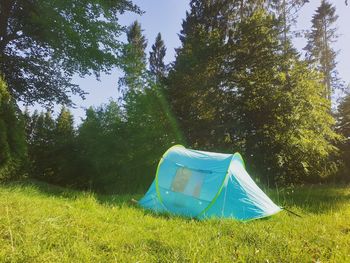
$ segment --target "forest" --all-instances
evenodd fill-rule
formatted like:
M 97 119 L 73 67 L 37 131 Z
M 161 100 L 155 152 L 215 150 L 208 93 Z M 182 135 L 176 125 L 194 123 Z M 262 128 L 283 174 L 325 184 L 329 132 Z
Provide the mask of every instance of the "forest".
M 240 152 L 248 164 L 247 169 L 258 183 L 270 187 L 322 183 L 342 183 L 350 181 L 350 102 L 349 85 L 340 78 L 337 69 L 337 50 L 333 47 L 337 40 L 337 12 L 331 1 L 323 0 L 311 19 L 312 27 L 301 36 L 292 30 L 300 11 L 308 0 L 258 0 L 250 1 L 232 0 L 228 1 L 192 0 L 180 33 L 181 46 L 177 48 L 174 61 L 168 64 L 164 62 L 167 49 L 160 32 L 154 41 L 146 39 L 142 26 L 137 20 L 124 28 L 118 18 L 125 12 L 143 13 L 141 9 L 128 0 L 108 1 L 82 1 L 38 0 L 34 1 L 0 0 L 0 181 L 37 180 L 61 186 L 103 193 L 139 193 L 145 191 L 153 180 L 157 165 L 163 153 L 172 145 L 181 144 L 189 148 L 224 153 Z M 118 100 L 111 100 L 100 106 L 87 108 L 85 117 L 79 125 L 74 124 L 74 118 L 70 110 L 72 94 L 84 97 L 85 90 L 71 82 L 73 76 L 99 75 L 116 67 L 122 70 L 123 75 L 116 84 L 119 96 Z M 292 45 L 295 37 L 304 37 L 308 43 L 303 50 L 298 50 Z M 30 106 L 37 103 L 46 110 L 34 111 L 19 107 L 20 103 Z M 53 105 L 62 105 L 59 114 L 55 118 L 52 110 Z M 148 55 L 145 48 L 152 41 L 151 50 Z M 125 33 L 126 42 L 119 40 Z

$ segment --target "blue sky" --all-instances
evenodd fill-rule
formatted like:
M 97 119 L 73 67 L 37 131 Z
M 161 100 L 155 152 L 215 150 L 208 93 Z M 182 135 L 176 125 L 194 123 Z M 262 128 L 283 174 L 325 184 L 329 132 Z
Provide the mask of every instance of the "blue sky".
M 139 6 L 145 13 L 141 16 L 129 13 L 120 18 L 121 25 L 130 25 L 134 20 L 138 20 L 141 24 L 148 41 L 148 52 L 158 32 L 160 31 L 167 47 L 166 63 L 173 61 L 175 53 L 174 49 L 180 46 L 178 35 L 181 29 L 181 24 L 189 5 L 189 0 L 134 0 L 133 2 Z M 92 106 L 98 106 L 107 102 L 111 98 L 116 99 L 118 94 L 117 83 L 121 73 L 116 69 L 109 75 L 102 75 L 100 81 L 95 80 L 94 77 L 80 78 L 75 78 L 74 83 L 78 84 L 89 93 L 84 100 L 74 96 L 73 100 L 76 104 L 76 108 L 72 109 L 76 123 L 81 123 L 81 118 L 85 116 L 85 108 Z M 350 6 L 346 7 L 343 0 L 333 0 L 332 3 L 336 5 L 337 11 L 339 18 L 337 22 L 339 38 L 337 43 L 334 48 L 341 51 L 338 56 L 338 69 L 340 76 L 346 83 L 350 83 Z M 311 0 L 310 3 L 304 6 L 300 13 L 296 29 L 310 29 L 312 15 L 322 0 Z M 300 50 L 305 46 L 305 39 L 296 39 L 294 42 L 295 46 Z

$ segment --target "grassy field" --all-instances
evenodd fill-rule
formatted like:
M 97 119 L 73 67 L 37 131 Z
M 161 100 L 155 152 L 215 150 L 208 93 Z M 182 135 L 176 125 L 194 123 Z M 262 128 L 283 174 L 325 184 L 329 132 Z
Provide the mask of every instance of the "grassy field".
M 0 262 L 154 262 L 350 262 L 350 187 L 340 186 L 310 186 L 287 190 L 271 191 L 270 194 L 279 205 L 286 205 L 303 216 L 301 218 L 282 212 L 271 218 L 244 223 L 236 222 L 232 220 L 210 220 L 201 222 L 174 217 L 154 215 L 139 208 L 129 205 L 128 201 L 132 196 L 102 196 L 89 193 L 77 192 L 38 183 L 15 184 L 0 185 Z

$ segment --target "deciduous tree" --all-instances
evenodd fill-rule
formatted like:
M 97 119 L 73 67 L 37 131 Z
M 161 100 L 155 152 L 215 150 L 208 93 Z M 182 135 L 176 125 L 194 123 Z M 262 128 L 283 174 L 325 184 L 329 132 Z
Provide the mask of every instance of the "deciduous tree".
M 124 29 L 118 22 L 119 15 L 126 11 L 141 12 L 128 0 L 107 1 L 109 0 L 89 1 L 33 0 L 26 1 L 18 0 L 0 0 L 0 70 L 4 75 L 11 94 L 15 100 L 27 103 L 69 103 L 71 94 L 85 94 L 78 86 L 70 82 L 72 76 L 76 74 L 80 76 L 94 74 L 98 77 L 101 72 L 107 72 L 119 63 L 118 54 L 122 45 L 119 38 Z
M 27 153 L 27 147 L 25 141 L 24 124 L 21 112 L 18 108 L 8 91 L 7 86 L 0 75 L 0 179 L 17 178 L 20 176 L 19 172 L 19 168 L 23 168 L 26 163 Z

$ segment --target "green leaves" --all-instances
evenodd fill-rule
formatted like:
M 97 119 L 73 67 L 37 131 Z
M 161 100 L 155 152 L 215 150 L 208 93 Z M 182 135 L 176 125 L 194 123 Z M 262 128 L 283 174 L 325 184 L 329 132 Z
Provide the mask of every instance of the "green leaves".
M 0 180 L 20 177 L 24 173 L 20 169 L 25 165 L 27 156 L 27 149 L 23 127 L 23 120 L 20 111 L 8 92 L 6 84 L 0 75 Z
M 122 46 L 119 37 L 124 30 L 118 22 L 118 18 L 121 13 L 128 11 L 140 13 L 139 9 L 127 0 L 110 1 L 104 0 L 93 1 L 41 0 L 21 1 L 17 0 L 9 1 L 2 0 L 0 8 L 1 17 L 0 24 L 0 71 L 4 74 L 11 92 L 16 100 L 21 100 L 27 103 L 37 102 L 42 103 L 69 103 L 71 93 L 83 96 L 84 92 L 77 86 L 70 83 L 71 77 L 75 74 L 82 76 L 93 74 L 98 77 L 101 72 L 107 72 L 119 62 L 118 56 Z

